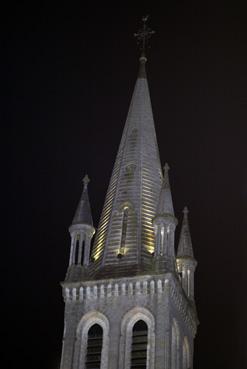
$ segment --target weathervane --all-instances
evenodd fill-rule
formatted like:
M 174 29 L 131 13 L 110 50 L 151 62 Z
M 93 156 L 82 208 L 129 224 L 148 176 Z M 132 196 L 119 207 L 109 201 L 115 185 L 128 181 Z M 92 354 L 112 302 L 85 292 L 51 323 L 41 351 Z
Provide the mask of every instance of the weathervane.
M 149 17 L 148 14 L 147 16 L 143 16 L 142 19 L 143 24 L 142 28 L 138 30 L 138 32 L 133 35 L 137 38 L 137 43 L 142 53 L 145 54 L 146 47 L 148 46 L 148 41 L 155 32 L 148 27 L 147 27 L 146 23 Z

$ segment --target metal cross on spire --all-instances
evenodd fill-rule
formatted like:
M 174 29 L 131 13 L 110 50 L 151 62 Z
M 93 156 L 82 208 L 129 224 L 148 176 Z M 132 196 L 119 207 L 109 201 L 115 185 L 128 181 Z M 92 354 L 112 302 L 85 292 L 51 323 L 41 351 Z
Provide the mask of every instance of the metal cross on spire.
M 142 19 L 143 24 L 141 29 L 139 29 L 137 33 L 134 34 L 137 40 L 137 43 L 142 53 L 145 55 L 145 51 L 148 45 L 148 41 L 155 32 L 148 27 L 146 23 L 149 17 L 149 15 L 145 16 L 143 16 Z

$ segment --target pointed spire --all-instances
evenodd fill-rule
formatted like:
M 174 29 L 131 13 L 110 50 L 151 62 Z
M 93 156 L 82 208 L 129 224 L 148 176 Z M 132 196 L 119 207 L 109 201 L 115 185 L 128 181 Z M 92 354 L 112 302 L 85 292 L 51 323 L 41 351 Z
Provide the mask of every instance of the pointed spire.
M 140 68 L 137 80 L 135 86 L 119 148 L 99 224 L 94 241 L 93 254 L 95 260 L 102 260 L 103 265 L 112 264 L 119 264 L 117 253 L 121 244 L 123 229 L 123 211 L 125 204 L 129 210 L 127 220 L 126 242 L 125 249 L 128 251 L 121 260 L 121 262 L 128 261 L 131 263 L 140 264 L 145 257 L 151 255 L 154 249 L 154 231 L 150 225 L 156 213 L 156 206 L 161 184 L 161 179 L 162 175 L 158 148 L 149 91 L 148 83 L 145 72 L 145 67 L 146 59 L 143 47 L 151 32 L 144 27 L 136 36 L 142 45 L 141 49 Z
M 157 209 L 157 216 L 168 214 L 174 216 L 174 211 L 172 198 L 170 186 L 169 177 L 169 168 L 170 170 L 168 163 L 166 163 L 164 167 L 164 174 L 161 188 L 160 193 Z
M 189 212 L 187 207 L 185 207 L 183 211 L 184 216 L 183 217 L 182 227 L 180 235 L 179 243 L 177 253 L 177 257 L 181 258 L 184 257 L 194 259 L 193 250 L 190 232 L 189 225 L 188 216 L 188 212 Z
M 83 179 L 83 191 L 79 202 L 72 222 L 72 225 L 79 224 L 84 224 L 93 225 L 92 215 L 91 210 L 88 193 L 88 184 L 90 180 L 87 174 L 86 174 Z

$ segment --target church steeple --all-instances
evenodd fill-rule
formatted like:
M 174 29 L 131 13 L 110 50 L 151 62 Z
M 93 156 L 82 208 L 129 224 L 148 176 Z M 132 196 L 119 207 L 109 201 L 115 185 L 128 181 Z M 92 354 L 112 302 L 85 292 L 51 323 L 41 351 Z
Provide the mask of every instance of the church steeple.
M 170 168 L 168 164 L 169 163 L 165 163 L 164 170 L 164 176 L 163 178 L 162 185 L 159 197 L 157 209 L 157 215 L 167 215 L 174 216 L 174 211 L 172 198 L 170 185 L 169 176 L 169 172 Z
M 169 166 L 165 165 L 163 174 L 161 169 L 146 71 L 146 42 L 153 32 L 146 25 L 147 17 L 144 16 L 142 29 L 135 35 L 140 45 L 139 71 L 105 201 L 94 243 L 92 253 L 90 253 L 90 245 L 94 230 L 88 195 L 88 176 L 84 178 L 83 192 L 70 228 L 71 238 L 71 250 L 70 263 L 65 282 L 62 283 L 65 308 L 63 346 L 60 369 L 97 368 L 105 369 L 114 368 L 121 369 L 140 368 L 151 369 L 166 368 L 193 368 L 193 341 L 198 324 L 193 296 L 193 273 L 194 259 L 190 249 L 191 241 L 188 235 L 188 221 L 185 213 L 177 261 L 174 250 L 174 235 L 177 222 L 174 211 L 168 172 Z M 182 275 L 182 281 L 179 280 L 178 270 Z
M 145 67 L 146 62 L 145 49 L 147 40 L 153 32 L 146 27 L 145 18 L 143 28 L 135 35 L 142 46 L 138 76 L 135 86 L 126 121 L 122 137 L 109 186 L 98 229 L 95 239 L 93 254 L 96 261 L 101 260 L 101 265 L 119 265 L 121 258 L 121 264 L 143 264 L 154 250 L 154 231 L 152 225 L 152 220 L 155 215 L 158 195 L 160 190 L 162 174 L 154 124 L 153 116 Z

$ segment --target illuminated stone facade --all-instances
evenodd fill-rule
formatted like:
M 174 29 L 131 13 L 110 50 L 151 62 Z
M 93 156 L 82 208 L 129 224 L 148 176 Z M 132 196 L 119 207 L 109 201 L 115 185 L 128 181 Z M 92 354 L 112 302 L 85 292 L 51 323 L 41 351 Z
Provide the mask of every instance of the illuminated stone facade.
M 98 228 L 92 246 L 91 241 L 95 231 L 93 225 L 88 195 L 88 177 L 85 178 L 83 193 L 70 229 L 71 237 L 71 250 L 69 266 L 65 280 L 62 284 L 65 304 L 65 322 L 61 363 L 61 369 L 184 369 L 193 368 L 193 343 L 198 323 L 194 300 L 194 274 L 196 263 L 193 253 L 188 221 L 188 212 L 185 208 L 177 255 L 175 251 L 174 238 L 177 221 L 174 212 L 167 163 L 162 173 L 145 68 L 146 59 L 143 55 L 140 59 L 140 68 L 121 141 L 111 178 Z

